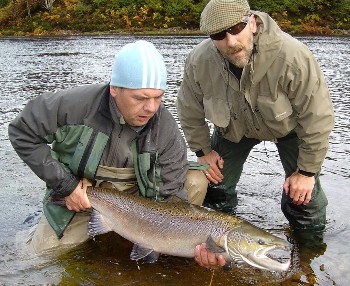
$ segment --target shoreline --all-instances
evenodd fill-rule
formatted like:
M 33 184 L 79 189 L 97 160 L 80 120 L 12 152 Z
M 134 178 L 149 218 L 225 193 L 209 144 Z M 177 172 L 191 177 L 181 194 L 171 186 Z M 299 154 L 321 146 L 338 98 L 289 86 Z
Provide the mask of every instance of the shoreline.
M 62 30 L 51 32 L 44 31 L 43 33 L 36 33 L 15 32 L 9 35 L 2 35 L 0 31 L 0 38 L 10 38 L 33 37 L 53 37 L 76 36 L 98 36 L 109 35 L 132 36 L 201 36 L 205 37 L 205 35 L 198 30 L 185 29 L 179 28 L 168 28 L 170 29 L 154 30 L 120 30 L 106 31 L 84 32 L 75 31 L 67 30 Z M 294 31 L 284 31 L 292 36 L 308 36 L 310 37 L 315 36 L 330 37 L 335 36 L 346 37 L 350 36 L 350 30 L 342 30 L 331 30 L 331 33 L 324 34 L 322 33 L 314 33 L 310 34 L 302 33 L 298 33 Z

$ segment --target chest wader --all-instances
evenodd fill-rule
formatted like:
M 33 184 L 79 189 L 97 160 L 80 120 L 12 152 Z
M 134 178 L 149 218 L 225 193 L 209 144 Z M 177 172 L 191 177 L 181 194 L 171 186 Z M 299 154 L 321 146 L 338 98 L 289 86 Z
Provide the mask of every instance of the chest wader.
M 282 193 L 281 206 L 283 213 L 295 230 L 304 230 L 317 231 L 325 229 L 326 219 L 326 208 L 328 204 L 328 201 L 321 185 L 319 177 L 321 172 L 315 173 L 315 183 L 310 202 L 306 205 L 297 205 L 292 203 L 292 199 L 283 191 Z M 290 137 L 288 136 L 278 140 L 277 144 L 276 144 L 281 161 L 286 174 L 286 178 L 293 174 L 297 169 L 297 157 L 298 159 L 300 140 L 295 136 Z
M 192 161 L 189 161 L 189 168 L 186 175 L 186 179 L 184 184 L 188 199 L 188 202 L 195 205 L 202 206 L 206 196 L 208 187 L 208 180 L 206 176 L 203 171 L 209 169 L 209 164 L 204 163 L 200 163 Z
M 117 191 L 120 191 L 135 195 L 139 195 L 139 190 L 136 177 L 134 168 L 129 167 L 127 168 L 119 168 L 100 165 L 98 168 L 95 178 L 95 186 L 103 188 L 113 189 Z
M 138 141 L 134 140 L 131 145 L 131 150 L 133 155 L 135 172 L 138 183 L 140 194 L 145 197 L 161 201 L 165 199 L 165 197 L 160 195 L 160 189 L 163 185 L 160 174 L 161 170 L 158 159 L 158 152 L 148 152 L 138 153 L 137 148 L 138 150 L 137 142 Z
M 81 178 L 94 179 L 101 158 L 106 145 L 109 138 L 106 134 L 93 132 L 91 128 L 85 128 L 83 131 L 76 149 L 72 157 L 69 167 L 70 171 L 75 175 Z M 158 161 L 158 153 L 147 153 L 137 154 L 136 140 L 132 142 L 132 149 L 134 161 L 135 173 L 137 180 L 139 190 L 142 196 L 159 200 L 165 199 L 159 193 L 160 188 L 163 184 L 160 178 L 160 167 Z M 49 223 L 60 239 L 62 237 L 66 228 L 76 214 L 76 211 L 71 211 L 64 207 L 56 205 L 50 203 L 50 199 L 53 192 L 53 189 L 48 189 L 44 198 L 43 207 L 44 213 Z
M 207 201 L 207 199 L 210 195 L 206 197 L 206 205 L 210 207 L 228 212 L 234 210 L 237 203 L 237 195 L 236 186 L 240 178 L 244 164 L 252 148 L 262 141 L 255 139 L 243 137 L 241 141 L 237 143 L 232 142 L 223 138 L 218 132 L 214 132 L 212 139 L 212 148 L 220 154 L 225 162 L 222 172 L 224 176 L 223 182 L 218 186 L 222 188 L 223 195 L 220 202 Z M 328 202 L 320 183 L 319 176 L 319 172 L 315 176 L 315 185 L 312 194 L 311 201 L 306 205 L 294 205 L 291 198 L 282 191 L 281 208 L 285 216 L 294 229 L 322 230 L 325 226 L 326 220 L 326 207 Z M 278 141 L 276 144 L 281 161 L 287 178 L 297 170 L 297 162 L 300 142 L 295 133 L 291 133 Z M 209 188 L 208 193 L 211 193 Z
M 160 194 L 160 189 L 163 185 L 160 174 L 161 170 L 158 159 L 158 152 L 152 153 L 151 152 L 137 153 L 137 142 L 133 141 L 131 147 L 133 155 L 134 161 L 135 172 L 139 186 L 140 194 L 145 197 L 160 201 L 161 201 L 167 198 L 161 195 Z M 209 164 L 204 164 L 191 161 L 189 163 L 189 170 L 186 176 L 185 186 L 189 202 L 199 205 L 202 205 L 207 187 L 207 180 L 202 171 L 197 173 L 192 171 L 200 171 L 205 170 L 209 168 Z M 202 178 L 198 177 L 202 175 Z
M 84 126 L 81 130 L 81 135 L 73 155 L 67 168 L 76 176 L 82 178 L 93 179 L 109 137 L 105 134 L 100 132 L 94 132 L 92 128 Z M 63 235 L 64 231 L 75 215 L 76 211 L 71 211 L 64 207 L 50 203 L 50 198 L 53 192 L 53 189 L 48 189 L 43 200 L 43 211 L 49 223 L 60 239 Z
M 69 168 L 73 174 L 81 178 L 85 178 L 93 180 L 98 169 L 100 160 L 106 145 L 109 138 L 106 134 L 93 132 L 91 128 L 85 128 L 82 134 L 77 147 L 72 157 Z M 141 195 L 148 198 L 163 201 L 166 197 L 160 195 L 160 190 L 163 185 L 160 175 L 161 169 L 158 158 L 158 152 L 151 152 L 137 153 L 137 142 L 135 139 L 131 145 L 131 149 L 134 160 L 134 168 L 137 181 L 137 186 Z M 63 235 L 64 231 L 75 215 L 76 211 L 71 211 L 64 207 L 56 205 L 50 203 L 50 198 L 54 190 L 48 189 L 44 198 L 44 213 L 49 223 L 60 239 Z M 193 162 L 189 165 L 191 170 L 204 170 L 208 168 L 208 164 L 202 164 Z

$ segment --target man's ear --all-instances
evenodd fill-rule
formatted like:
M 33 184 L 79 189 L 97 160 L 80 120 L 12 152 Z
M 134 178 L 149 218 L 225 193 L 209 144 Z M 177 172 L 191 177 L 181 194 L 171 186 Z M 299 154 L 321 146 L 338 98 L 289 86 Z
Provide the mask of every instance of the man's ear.
M 254 15 L 251 15 L 249 20 L 250 24 L 250 28 L 252 33 L 255 34 L 257 30 L 257 26 L 256 19 Z
M 110 93 L 113 98 L 116 97 L 116 96 L 118 92 L 118 90 L 119 88 L 115 86 L 110 86 Z

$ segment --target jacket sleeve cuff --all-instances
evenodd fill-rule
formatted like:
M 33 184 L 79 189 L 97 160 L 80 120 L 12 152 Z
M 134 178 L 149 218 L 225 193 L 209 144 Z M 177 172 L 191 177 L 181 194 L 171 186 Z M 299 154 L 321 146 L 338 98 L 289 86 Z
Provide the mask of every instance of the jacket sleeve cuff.
M 315 173 L 309 172 L 302 170 L 298 169 L 298 173 L 304 176 L 308 177 L 312 177 L 316 174 Z
M 204 156 L 212 151 L 210 148 L 206 148 L 202 149 L 195 151 L 196 156 L 199 158 L 199 157 L 203 157 Z
M 195 153 L 197 157 L 203 157 L 205 155 L 202 149 L 195 152 Z
M 52 195 L 53 197 L 62 198 L 69 196 L 75 189 L 78 185 L 80 180 L 77 178 L 72 174 L 70 174 L 65 180 L 61 182 L 61 183 L 57 188 L 53 189 Z

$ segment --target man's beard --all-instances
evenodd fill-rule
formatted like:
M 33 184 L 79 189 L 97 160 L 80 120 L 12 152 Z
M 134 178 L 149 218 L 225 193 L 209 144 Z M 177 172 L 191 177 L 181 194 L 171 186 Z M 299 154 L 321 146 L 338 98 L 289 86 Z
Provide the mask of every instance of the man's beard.
M 249 41 L 247 45 L 248 46 L 241 45 L 241 44 L 231 48 L 227 50 L 227 55 L 226 55 L 227 60 L 237 67 L 239 68 L 243 68 L 248 64 L 252 54 L 253 50 L 253 36 L 252 36 Z M 228 55 L 232 54 L 231 53 L 239 51 L 240 50 L 242 50 L 240 55 L 236 57 L 231 57 L 227 56 Z

